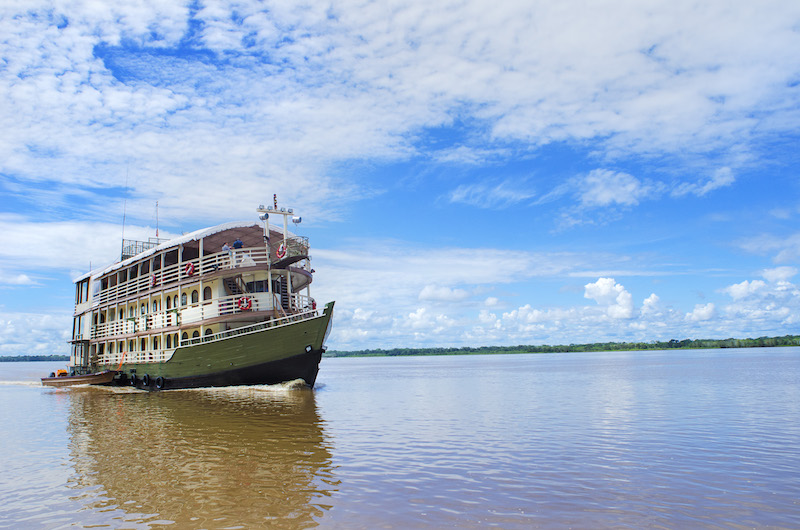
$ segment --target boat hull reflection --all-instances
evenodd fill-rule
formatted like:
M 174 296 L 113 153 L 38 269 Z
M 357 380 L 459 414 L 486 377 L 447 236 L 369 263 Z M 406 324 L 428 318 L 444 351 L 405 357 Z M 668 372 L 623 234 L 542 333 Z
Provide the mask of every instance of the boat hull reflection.
M 77 389 L 70 393 L 70 451 L 75 471 L 72 487 L 79 491 L 87 508 L 103 512 L 117 511 L 116 518 L 131 526 L 173 523 L 175 528 L 270 527 L 312 527 L 328 508 L 327 499 L 335 488 L 332 478 L 331 457 L 312 391 L 305 388 L 237 387 L 228 389 L 203 389 L 158 393 L 151 393 L 93 388 Z

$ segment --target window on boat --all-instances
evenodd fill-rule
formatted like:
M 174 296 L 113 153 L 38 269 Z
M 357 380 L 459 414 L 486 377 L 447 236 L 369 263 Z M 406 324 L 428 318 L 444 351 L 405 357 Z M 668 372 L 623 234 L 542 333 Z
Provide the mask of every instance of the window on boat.
M 114 353 L 114 344 L 115 343 L 111 342 L 108 347 L 109 351 L 109 353 Z
M 168 334 L 167 336 L 166 334 L 166 347 L 167 349 L 171 348 L 172 339 L 171 341 L 172 336 Z
M 206 336 L 211 335 L 213 334 L 213 330 L 210 328 L 206 328 L 205 333 Z
M 147 339 L 145 338 L 141 338 L 140 343 L 141 351 L 146 351 L 147 349 Z
M 268 285 L 266 280 L 258 280 L 260 281 L 249 282 L 245 285 L 250 293 L 258 292 L 268 292 Z
M 135 306 L 130 306 L 129 309 L 129 318 L 133 318 L 135 314 Z
M 203 299 L 206 300 L 211 300 L 212 298 L 212 292 L 211 287 L 207 286 L 204 288 L 203 295 Z
M 193 304 L 198 303 L 199 301 L 199 294 L 197 290 L 193 290 L 191 294 L 191 299 Z
M 173 299 L 173 306 L 174 308 L 178 308 L 178 297 L 176 294 Z
M 153 300 L 152 305 L 152 310 L 153 312 L 157 312 L 158 310 L 158 302 L 157 300 Z
M 192 338 L 196 338 L 200 336 L 200 335 L 199 331 L 195 330 L 192 335 Z
M 178 338 L 178 334 L 176 332 L 174 335 L 173 343 L 174 347 L 176 347 L 177 348 L 179 344 Z
M 171 297 L 167 296 L 169 297 L 166 297 L 166 308 L 167 310 L 171 309 Z
M 158 337 L 153 337 L 153 349 L 155 350 L 159 348 L 159 341 Z
M 134 340 L 130 340 L 129 343 L 129 350 L 130 352 L 134 351 L 135 342 Z
M 138 267 L 139 266 L 135 265 L 129 269 L 129 277 L 131 280 L 136 278 L 138 275 Z
M 147 312 L 147 307 L 146 303 L 142 303 L 141 305 L 141 309 L 140 313 L 141 315 L 145 315 Z
M 181 306 L 186 306 L 187 304 L 187 295 L 185 292 L 181 294 Z

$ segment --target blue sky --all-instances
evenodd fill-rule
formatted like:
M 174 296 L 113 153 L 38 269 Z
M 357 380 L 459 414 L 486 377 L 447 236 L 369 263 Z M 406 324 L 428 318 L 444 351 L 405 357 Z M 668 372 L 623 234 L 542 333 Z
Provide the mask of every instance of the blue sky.
M 231 220 L 255 219 L 255 208 L 277 193 L 280 203 L 302 212 L 299 232 L 311 239 L 316 277 L 312 293 L 319 301 L 337 300 L 337 313 L 329 347 L 339 349 L 715 338 L 797 334 L 800 320 L 800 179 L 798 175 L 800 99 L 800 3 L 780 1 L 521 2 L 517 1 L 243 2 L 3 2 L 0 17 L 0 355 L 66 352 L 73 300 L 72 278 L 118 257 L 124 211 L 126 238 L 154 236 L 157 200 L 160 236 L 174 235 Z

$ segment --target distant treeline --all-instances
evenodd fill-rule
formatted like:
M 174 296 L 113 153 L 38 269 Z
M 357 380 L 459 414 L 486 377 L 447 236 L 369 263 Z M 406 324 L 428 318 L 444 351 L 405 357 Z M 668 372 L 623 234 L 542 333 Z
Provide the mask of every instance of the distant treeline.
M 680 341 L 675 339 L 665 342 L 618 342 L 560 345 L 544 345 L 492 346 L 451 348 L 403 348 L 350 351 L 326 351 L 324 357 L 397 356 L 434 355 L 495 354 L 524 353 L 552 353 L 620 351 L 684 349 L 735 348 L 787 346 L 800 346 L 800 336 L 787 335 L 782 337 L 767 337 L 740 339 L 703 339 L 697 340 L 685 339 Z
M 67 355 L 23 355 L 19 356 L 0 356 L 0 362 L 19 362 L 42 361 L 69 361 L 70 357 Z

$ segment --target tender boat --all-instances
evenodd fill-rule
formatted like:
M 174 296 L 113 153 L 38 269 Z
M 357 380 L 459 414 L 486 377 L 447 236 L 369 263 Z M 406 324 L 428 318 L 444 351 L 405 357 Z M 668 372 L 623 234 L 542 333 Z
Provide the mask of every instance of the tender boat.
M 300 379 L 310 386 L 314 385 L 330 328 L 334 302 L 328 303 L 321 311 L 309 292 L 313 278 L 307 238 L 289 233 L 288 222 L 300 223 L 292 209 L 278 208 L 276 200 L 274 206 L 257 208 L 258 221 L 228 223 L 195 231 L 171 240 L 153 239 L 146 241 L 123 240 L 120 262 L 76 278 L 76 300 L 72 338 L 70 379 L 112 373 L 112 384 L 126 384 L 149 390 L 215 386 L 270 384 Z M 66 378 L 42 378 L 49 385 Z M 282 221 L 271 227 L 270 218 Z
M 111 385 L 118 372 L 112 370 L 82 375 L 67 375 L 67 370 L 59 370 L 48 377 L 41 378 L 42 385 L 47 386 L 59 387 L 77 385 Z

